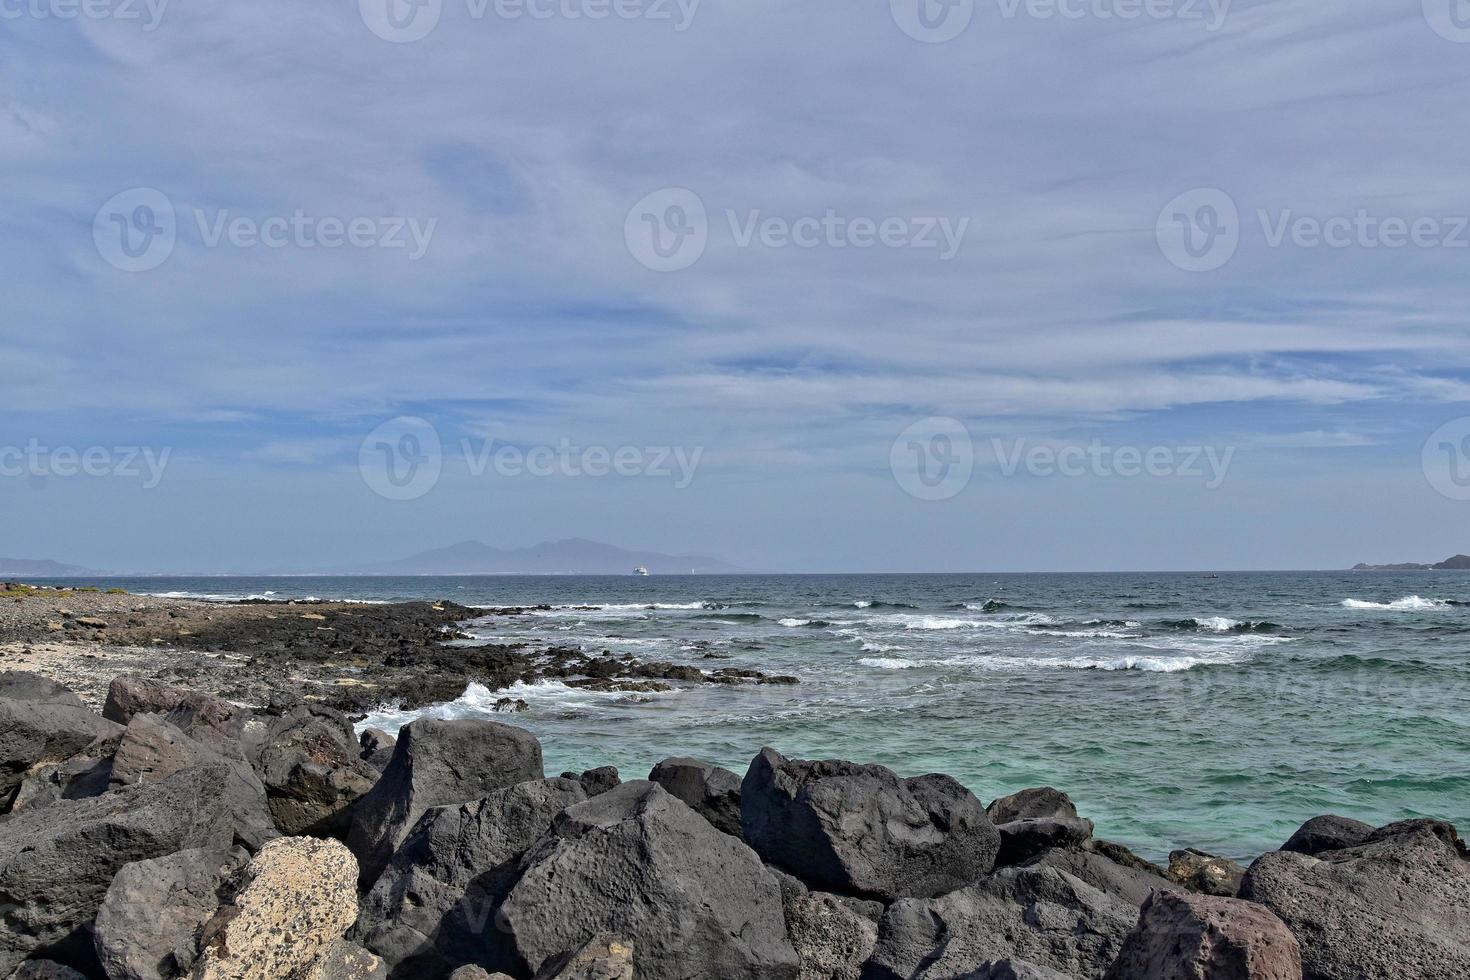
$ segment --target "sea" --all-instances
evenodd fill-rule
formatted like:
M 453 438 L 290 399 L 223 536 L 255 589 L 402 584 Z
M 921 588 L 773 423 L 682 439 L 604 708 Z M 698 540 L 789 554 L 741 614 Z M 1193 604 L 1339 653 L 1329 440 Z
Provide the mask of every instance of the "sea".
M 415 712 L 386 702 L 362 723 L 392 730 L 416 717 L 490 718 L 530 728 L 543 742 L 549 774 L 615 764 L 625 779 L 643 777 L 658 760 L 676 755 L 700 757 L 742 773 L 762 745 L 791 756 L 881 763 L 907 776 L 939 771 L 956 777 L 984 802 L 1029 786 L 1062 788 L 1104 836 L 1157 861 L 1186 845 L 1244 860 L 1277 847 L 1308 817 L 1332 812 L 1379 824 L 1412 817 L 1439 816 L 1470 830 L 1470 575 L 1453 572 L 1241 572 L 1223 573 L 647 576 L 174 578 L 66 580 L 151 594 L 220 600 L 310 598 L 373 601 L 441 598 L 484 609 L 541 604 L 551 608 L 517 615 L 488 614 L 464 624 L 473 642 L 565 645 L 712 668 L 743 667 L 801 678 L 796 686 L 683 685 L 659 694 L 593 693 L 548 680 L 496 693 L 473 683 L 456 701 Z M 527 712 L 494 715 L 493 702 L 506 695 L 526 700 Z

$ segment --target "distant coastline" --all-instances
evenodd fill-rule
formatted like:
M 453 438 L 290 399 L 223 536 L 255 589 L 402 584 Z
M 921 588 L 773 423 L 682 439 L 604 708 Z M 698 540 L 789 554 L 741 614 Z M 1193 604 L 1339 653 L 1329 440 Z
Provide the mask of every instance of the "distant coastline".
M 1470 570 L 1470 556 L 1458 554 L 1441 562 L 1435 563 L 1412 563 L 1378 564 L 1360 563 L 1352 567 L 1352 571 L 1415 571 L 1438 570 Z

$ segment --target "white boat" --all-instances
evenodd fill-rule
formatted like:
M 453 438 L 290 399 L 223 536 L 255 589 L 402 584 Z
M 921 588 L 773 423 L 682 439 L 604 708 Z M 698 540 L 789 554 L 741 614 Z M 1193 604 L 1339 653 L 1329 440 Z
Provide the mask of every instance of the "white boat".
M 643 566 L 639 566 L 634 569 L 634 575 L 647 576 L 650 574 L 647 568 Z

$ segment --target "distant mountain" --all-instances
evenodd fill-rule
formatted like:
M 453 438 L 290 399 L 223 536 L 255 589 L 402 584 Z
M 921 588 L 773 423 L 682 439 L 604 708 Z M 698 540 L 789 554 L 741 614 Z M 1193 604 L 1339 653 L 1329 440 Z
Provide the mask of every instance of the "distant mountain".
M 739 572 L 739 568 L 714 558 L 698 555 L 675 555 L 631 550 L 583 539 L 568 539 L 515 549 L 500 549 L 473 540 L 400 559 L 352 570 L 352 574 L 377 575 L 482 575 L 547 574 L 626 575 L 643 566 L 651 574 L 718 574 Z
M 1421 570 L 1465 570 L 1470 569 L 1470 556 L 1459 554 L 1444 561 L 1432 564 L 1418 563 L 1405 563 L 1378 565 L 1362 563 L 1355 565 L 1352 570 L 1359 571 L 1398 571 Z
M 84 567 L 65 564 L 50 560 L 0 558 L 0 576 L 59 577 L 89 577 L 98 574 L 93 570 Z

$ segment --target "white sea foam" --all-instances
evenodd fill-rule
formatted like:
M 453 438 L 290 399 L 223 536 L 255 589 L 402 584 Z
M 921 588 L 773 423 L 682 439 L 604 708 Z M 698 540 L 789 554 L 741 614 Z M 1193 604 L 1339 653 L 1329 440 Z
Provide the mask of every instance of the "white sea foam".
M 1240 625 L 1240 621 L 1221 616 L 1196 619 L 1199 629 L 1222 633 L 1229 632 Z
M 860 600 L 853 603 L 854 607 L 862 609 L 871 607 L 874 603 L 869 600 Z
M 356 725 L 358 731 L 371 727 L 377 727 L 392 731 L 419 718 L 448 719 L 513 719 L 515 715 L 502 715 L 494 710 L 496 703 L 503 698 L 525 700 L 531 713 L 578 711 L 610 706 L 619 702 L 645 702 L 680 694 L 677 688 L 664 692 L 596 691 L 572 687 L 559 680 L 544 679 L 529 684 L 519 681 L 504 690 L 492 691 L 480 683 L 471 682 L 460 697 L 452 701 L 417 710 L 406 710 L 390 707 L 379 708 Z
M 882 621 L 898 625 L 910 630 L 997 629 L 1004 630 L 1019 630 L 1027 627 L 1049 624 L 1054 620 L 1048 615 L 1036 613 L 1002 615 L 993 619 L 980 620 L 917 614 L 898 614 L 882 617 Z
M 779 625 L 790 628 L 803 627 L 810 625 L 812 621 L 807 619 L 789 618 L 779 619 Z
M 901 658 L 872 657 L 859 659 L 859 663 L 866 666 L 888 670 L 898 670 L 907 669 L 919 666 L 916 662 Z
M 1378 602 L 1354 599 L 1347 599 L 1342 601 L 1341 605 L 1346 608 L 1353 609 L 1371 609 L 1401 611 L 1411 611 L 1440 610 L 1449 608 L 1449 603 L 1441 600 L 1429 599 L 1416 595 L 1412 595 L 1389 602 Z

